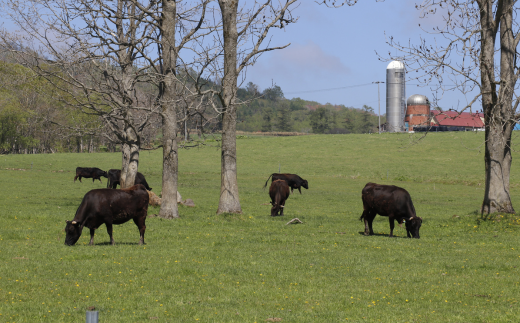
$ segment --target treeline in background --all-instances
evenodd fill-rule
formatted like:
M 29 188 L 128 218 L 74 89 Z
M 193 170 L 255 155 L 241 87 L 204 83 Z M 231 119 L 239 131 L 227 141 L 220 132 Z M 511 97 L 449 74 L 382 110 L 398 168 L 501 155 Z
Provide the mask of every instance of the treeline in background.
M 64 100 L 66 85 L 60 85 L 60 90 L 22 65 L 17 64 L 4 54 L 0 59 L 0 154 L 32 154 L 39 153 L 116 151 L 119 141 L 99 117 L 88 112 L 70 108 Z M 239 106 L 237 116 L 237 130 L 248 132 L 291 132 L 325 134 L 368 133 L 377 132 L 378 118 L 374 113 L 373 108 L 365 105 L 361 110 L 341 105 L 323 104 L 313 101 L 307 101 L 300 98 L 286 99 L 281 88 L 276 85 L 261 91 L 257 85 L 250 82 L 243 88 L 239 88 L 237 94 Z M 179 108 L 178 115 L 180 140 L 199 140 L 208 134 L 217 134 L 221 129 L 221 117 L 209 104 L 207 109 L 198 110 L 190 116 L 190 110 Z M 144 149 L 156 147 L 160 144 L 161 132 L 161 121 L 159 115 L 153 116 L 144 130 L 141 145 Z M 142 100 L 152 106 L 159 89 L 146 85 L 138 85 Z M 209 80 L 204 80 L 209 86 L 219 86 Z M 77 78 L 82 78 L 82 73 L 78 70 Z M 385 118 L 381 116 L 381 123 L 385 123 Z
M 323 104 L 313 101 L 309 101 L 299 98 L 285 99 L 282 89 L 277 84 L 260 92 L 259 87 L 250 81 L 245 88 L 239 88 L 237 95 L 242 103 L 238 108 L 237 130 L 251 132 L 296 132 L 322 134 L 372 133 L 377 132 L 379 120 L 372 107 L 364 105 L 362 109 L 357 109 L 343 105 Z M 386 118 L 381 116 L 381 124 L 386 123 Z

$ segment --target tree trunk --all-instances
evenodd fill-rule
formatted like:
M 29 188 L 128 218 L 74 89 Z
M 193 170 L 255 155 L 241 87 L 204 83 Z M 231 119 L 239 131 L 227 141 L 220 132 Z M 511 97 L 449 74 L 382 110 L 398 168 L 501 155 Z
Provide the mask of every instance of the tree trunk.
M 128 165 L 126 171 L 125 177 L 123 177 L 123 170 L 121 173 L 121 180 L 120 182 L 121 188 L 127 188 L 133 186 L 135 182 L 135 178 L 138 170 L 139 156 L 140 142 L 140 138 L 131 127 L 128 127 L 126 133 L 127 157 Z
M 485 173 L 486 177 L 485 186 L 485 194 L 481 212 L 483 214 L 488 214 L 498 212 L 515 213 L 512 204 L 510 194 L 510 185 L 509 180 L 511 163 L 512 159 L 510 146 L 511 142 L 511 136 L 513 125 L 506 121 L 506 125 L 502 122 L 492 122 L 490 125 L 486 120 Z
M 242 213 L 239 198 L 237 175 L 236 132 L 236 105 L 237 79 L 237 44 L 238 38 L 237 25 L 237 16 L 238 0 L 219 0 L 219 5 L 221 10 L 223 22 L 224 54 L 224 76 L 222 82 L 222 89 L 221 100 L 223 108 L 222 131 L 221 172 L 221 190 L 219 204 L 217 213 Z
M 512 29 L 512 0 L 504 0 L 502 6 L 497 8 L 495 17 L 493 17 L 493 1 L 488 0 L 480 7 L 482 28 L 481 35 L 481 43 L 482 49 L 481 62 L 482 101 L 486 127 L 485 136 L 485 194 L 481 210 L 482 215 L 498 212 L 514 213 L 510 195 L 510 170 L 512 158 L 511 153 L 511 136 L 514 125 L 514 112 L 512 108 L 515 81 L 514 66 L 516 49 Z M 500 77 L 501 85 L 497 96 L 496 88 L 494 59 L 495 51 L 496 33 L 500 28 Z M 495 26 L 495 21 L 500 21 L 500 26 Z
M 163 0 L 162 5 L 161 38 L 163 54 L 163 80 L 160 85 L 159 101 L 161 105 L 161 110 L 163 134 L 162 142 L 163 146 L 163 162 L 162 185 L 162 201 L 159 216 L 168 219 L 179 218 L 177 200 L 178 168 L 177 125 L 176 105 L 174 101 L 175 95 L 175 88 L 174 84 L 175 70 L 177 55 L 175 44 L 176 10 L 176 2 L 169 0 Z
M 123 188 L 127 187 L 126 184 L 126 180 L 129 166 L 130 162 L 130 154 L 131 156 L 130 150 L 130 146 L 127 142 L 122 142 L 121 144 L 122 162 L 120 178 L 120 187 Z

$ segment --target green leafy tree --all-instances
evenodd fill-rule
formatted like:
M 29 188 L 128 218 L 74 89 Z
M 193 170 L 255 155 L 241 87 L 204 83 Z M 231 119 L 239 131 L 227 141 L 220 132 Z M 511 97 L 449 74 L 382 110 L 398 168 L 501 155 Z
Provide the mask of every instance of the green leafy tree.
M 291 111 L 289 106 L 290 105 L 285 102 L 281 104 L 280 103 L 280 107 L 278 113 L 277 127 L 279 131 L 288 132 L 292 131 L 291 118 Z
M 330 120 L 331 118 L 330 113 L 327 109 L 323 107 L 320 107 L 311 113 L 310 120 L 310 124 L 314 133 L 324 133 L 330 129 Z
M 298 97 L 299 98 L 294 98 L 290 100 L 290 107 L 291 111 L 303 110 L 307 110 L 305 106 L 307 102 L 304 100 Z
M 284 95 L 282 90 L 278 85 L 274 85 L 273 87 L 265 89 L 262 94 L 264 98 L 273 102 L 277 102 L 279 100 L 284 98 Z
M 362 118 L 362 125 L 361 123 L 362 131 L 363 133 L 367 133 L 371 131 L 374 126 L 373 120 L 372 119 L 374 111 L 373 108 L 366 105 L 363 105 L 362 110 L 363 113 Z
M 261 125 L 262 132 L 271 132 L 272 130 L 272 126 L 273 112 L 272 108 L 264 108 L 262 114 L 263 114 L 263 118 L 262 127 Z

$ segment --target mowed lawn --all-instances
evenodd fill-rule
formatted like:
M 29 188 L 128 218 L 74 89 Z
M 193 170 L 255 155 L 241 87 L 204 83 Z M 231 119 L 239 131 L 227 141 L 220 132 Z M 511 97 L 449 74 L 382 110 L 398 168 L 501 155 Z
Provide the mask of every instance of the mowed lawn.
M 1 207 L 0 244 L 0 322 L 83 322 L 89 307 L 99 311 L 100 322 L 505 322 L 518 322 L 520 315 L 520 217 L 499 214 L 484 220 L 478 213 L 484 193 L 483 133 L 455 133 L 428 134 L 424 139 L 419 134 L 325 135 L 262 138 L 251 136 L 237 140 L 240 196 L 243 214 L 217 216 L 220 180 L 220 151 L 215 142 L 208 142 L 206 147 L 179 151 L 179 190 L 184 199 L 191 198 L 197 206 L 193 208 L 180 206 L 181 219 L 171 220 L 149 217 L 146 223 L 145 246 L 138 246 L 139 234 L 133 221 L 114 227 L 115 246 L 111 246 L 104 225 L 96 233 L 95 246 L 88 246 L 89 236 L 87 229 L 74 247 L 64 246 L 65 220 L 71 220 L 85 193 L 92 189 L 106 187 L 106 180 L 73 182 L 76 167 L 120 168 L 121 155 L 117 153 L 0 156 Z M 361 190 L 368 181 L 401 186 L 409 191 L 418 214 L 424 220 L 419 240 L 406 238 L 405 228 L 396 227 L 397 238 L 389 238 L 388 218 L 376 217 L 373 236 L 363 236 Z M 268 192 L 263 186 L 268 176 L 280 168 L 282 172 L 296 173 L 309 181 L 309 189 L 292 194 L 286 204 L 284 217 L 271 218 Z M 157 194 L 161 189 L 161 151 L 141 152 L 139 169 Z M 520 154 L 514 151 L 511 180 L 513 205 L 520 211 Z M 304 224 L 285 225 L 297 216 Z M 149 215 L 159 213 L 159 208 L 149 207 Z

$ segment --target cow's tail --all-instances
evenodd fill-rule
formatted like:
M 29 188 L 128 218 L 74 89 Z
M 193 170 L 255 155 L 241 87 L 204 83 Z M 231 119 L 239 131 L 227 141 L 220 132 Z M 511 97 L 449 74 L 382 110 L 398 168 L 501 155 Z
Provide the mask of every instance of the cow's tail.
M 365 212 L 364 211 L 359 219 L 361 222 L 364 218 Z
M 270 175 L 267 180 L 263 188 L 265 189 L 269 180 L 274 174 L 274 173 Z

